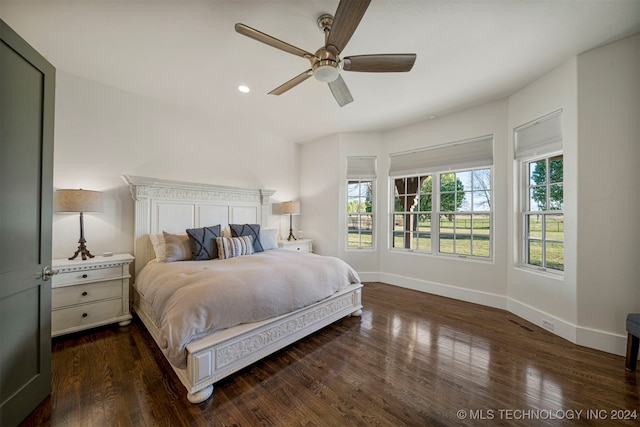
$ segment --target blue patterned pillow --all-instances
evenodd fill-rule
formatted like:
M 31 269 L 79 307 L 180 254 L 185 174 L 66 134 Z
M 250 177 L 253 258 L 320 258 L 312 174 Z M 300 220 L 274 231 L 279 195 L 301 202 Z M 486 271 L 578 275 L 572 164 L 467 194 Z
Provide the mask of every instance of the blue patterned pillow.
M 243 236 L 241 237 L 233 237 L 229 238 L 225 237 L 218 237 L 215 239 L 218 249 L 219 259 L 225 259 L 245 255 L 254 254 L 252 238 L 251 236 Z
M 254 252 L 263 252 L 264 250 L 262 245 L 260 241 L 260 224 L 229 224 L 232 236 L 233 237 L 252 236 L 253 242 L 253 246 Z
M 198 261 L 199 260 L 206 260 L 218 258 L 218 248 L 216 242 L 216 238 L 221 236 L 221 225 L 215 225 L 217 226 L 191 229 L 187 229 L 186 232 L 189 237 L 190 247 L 191 245 L 192 260 Z

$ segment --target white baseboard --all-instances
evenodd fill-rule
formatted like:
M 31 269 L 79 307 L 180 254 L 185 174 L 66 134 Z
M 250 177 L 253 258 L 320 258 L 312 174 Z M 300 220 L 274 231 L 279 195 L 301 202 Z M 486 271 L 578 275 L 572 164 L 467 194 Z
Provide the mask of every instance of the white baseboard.
M 508 298 L 507 311 L 516 315 L 538 326 L 573 343 L 576 343 L 576 325 L 537 309 L 514 299 Z
M 579 326 L 547 313 L 516 300 L 500 295 L 428 281 L 392 274 L 377 272 L 358 272 L 362 282 L 373 282 L 377 281 L 397 286 L 473 303 L 505 310 L 518 316 L 558 336 L 578 345 L 622 356 L 626 355 L 626 336 Z
M 495 294 L 467 289 L 439 283 L 426 281 L 387 273 L 379 273 L 378 277 L 381 282 L 446 297 L 464 301 L 502 309 L 506 309 L 506 297 Z
M 576 329 L 577 331 L 577 344 L 587 347 L 623 356 L 627 355 L 626 354 L 627 337 L 609 332 L 592 329 L 578 326 Z M 640 354 L 638 359 L 640 360 Z
M 379 277 L 379 273 L 377 272 L 358 272 L 358 274 L 362 282 L 376 282 L 381 281 Z

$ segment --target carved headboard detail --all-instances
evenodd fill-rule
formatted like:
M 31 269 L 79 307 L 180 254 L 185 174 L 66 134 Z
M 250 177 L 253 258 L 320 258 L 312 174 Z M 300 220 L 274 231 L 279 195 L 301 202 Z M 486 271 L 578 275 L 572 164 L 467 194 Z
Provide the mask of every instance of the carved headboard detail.
M 136 275 L 155 255 L 149 238 L 149 234 L 158 234 L 164 231 L 175 233 L 184 233 L 186 229 L 221 224 L 224 229 L 231 223 L 256 223 L 265 226 L 269 212 L 270 198 L 276 191 L 271 190 L 238 188 L 205 184 L 166 180 L 128 175 L 121 176 L 129 186 L 134 203 L 134 250 Z

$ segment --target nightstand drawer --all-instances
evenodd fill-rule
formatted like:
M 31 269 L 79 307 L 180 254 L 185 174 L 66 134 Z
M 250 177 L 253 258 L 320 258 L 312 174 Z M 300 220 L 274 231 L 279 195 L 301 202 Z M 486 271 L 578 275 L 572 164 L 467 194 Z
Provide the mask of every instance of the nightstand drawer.
M 84 326 L 88 326 L 115 318 L 122 315 L 122 299 L 115 299 L 106 301 L 99 302 L 62 309 L 52 311 L 52 331 L 61 331 Z
M 86 303 L 104 299 L 117 298 L 122 296 L 122 280 L 113 280 L 111 281 L 101 282 L 89 284 L 83 284 L 72 286 L 61 287 L 52 289 L 52 308 L 54 309 L 67 306 Z
M 123 270 L 121 266 L 117 266 L 117 267 L 90 269 L 84 269 L 76 271 L 65 272 L 54 275 L 52 279 L 52 287 L 56 287 L 70 284 L 88 282 L 94 282 L 98 280 L 102 280 L 112 278 L 119 278 L 123 276 Z
M 279 247 L 283 249 L 291 251 L 304 252 L 312 252 L 312 247 L 313 239 L 300 239 L 291 241 L 286 240 L 282 240 L 278 242 Z
M 309 244 L 307 243 L 308 244 L 304 244 L 288 245 L 283 248 L 286 250 L 292 251 L 309 252 Z

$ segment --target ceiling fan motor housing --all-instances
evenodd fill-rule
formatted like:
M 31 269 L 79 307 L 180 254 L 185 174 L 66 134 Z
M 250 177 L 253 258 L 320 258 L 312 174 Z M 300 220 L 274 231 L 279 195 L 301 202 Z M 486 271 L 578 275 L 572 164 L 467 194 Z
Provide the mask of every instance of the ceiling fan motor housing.
M 338 78 L 339 72 L 339 59 L 336 48 L 332 46 L 328 46 L 325 48 L 321 48 L 315 53 L 314 58 L 311 59 L 313 72 L 316 79 L 323 82 L 331 82 Z

